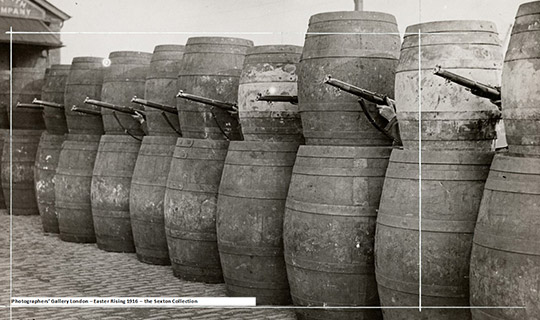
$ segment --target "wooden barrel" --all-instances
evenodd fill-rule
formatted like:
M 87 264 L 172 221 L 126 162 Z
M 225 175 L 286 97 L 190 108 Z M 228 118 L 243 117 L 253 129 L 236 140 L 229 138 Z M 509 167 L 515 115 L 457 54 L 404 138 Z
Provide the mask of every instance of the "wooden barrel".
M 538 47 L 540 40 L 540 0 L 523 4 L 519 8 L 516 17 L 505 58 L 502 75 L 502 92 L 503 114 L 509 151 L 517 154 L 540 156 L 540 135 L 538 131 L 540 116 L 540 86 L 530 84 L 538 84 L 540 80 L 540 54 Z
M 143 139 L 135 165 L 131 182 L 129 205 L 130 216 L 134 242 L 138 259 L 143 262 L 151 264 L 170 265 L 164 222 L 164 204 L 165 190 L 171 162 L 177 138 L 168 136 L 147 136 Z
M 283 252 L 283 217 L 289 184 L 298 146 L 298 142 L 231 142 L 227 155 L 219 189 L 217 223 L 218 248 L 228 295 L 242 297 L 256 297 L 258 305 L 274 304 L 285 305 L 291 302 Z
M 0 130 L 0 155 L 4 154 L 3 153 L 4 142 L 7 140 L 9 141 L 9 130 L 1 129 Z M 3 188 L 1 182 L 0 184 L 0 209 L 6 209 L 6 202 L 4 198 L 4 193 Z M 3 164 L 0 160 L 0 176 L 1 178 L 2 166 L 3 168 Z
M 12 113 L 13 129 L 34 130 L 41 130 L 45 129 L 45 125 L 42 113 L 42 110 L 37 109 L 17 108 L 16 107 L 17 102 L 24 103 L 31 103 L 36 98 L 41 98 L 41 93 L 44 82 L 45 69 L 33 68 L 12 68 L 12 99 L 13 105 Z
M 154 50 L 145 84 L 145 90 L 144 99 L 175 107 L 176 105 L 177 83 L 177 79 L 184 50 L 184 45 L 157 45 Z M 180 132 L 180 126 L 178 116 L 174 114 L 169 113 L 153 108 L 145 107 L 147 124 L 149 135 L 164 136 L 178 136 L 176 131 Z M 168 122 L 163 118 L 163 114 L 168 118 Z M 173 128 L 169 123 L 173 125 Z
M 302 127 L 297 105 L 286 102 L 265 102 L 256 100 L 258 94 L 273 95 L 284 95 L 297 96 L 297 78 L 296 69 L 303 47 L 288 45 L 267 45 L 265 46 L 256 46 L 248 49 L 239 82 L 238 97 L 239 116 L 243 134 L 245 141 L 296 141 L 303 142 Z
M 422 306 L 469 306 L 468 280 L 470 255 L 474 228 L 485 182 L 493 155 L 491 152 L 451 151 L 422 151 L 421 175 L 422 214 Z M 381 305 L 386 307 L 399 306 L 419 306 L 419 231 L 419 162 L 417 150 L 396 150 L 392 152 L 385 179 L 378 213 L 375 240 L 376 275 Z M 383 309 L 385 320 L 424 319 L 448 320 L 453 319 L 470 319 L 470 309 L 423 309 L 421 313 L 416 309 Z
M 9 93 L 10 95 L 10 70 L 0 70 L 0 129 L 9 129 L 9 116 L 10 98 Z
M 60 235 L 61 240 L 70 242 L 87 243 L 92 243 L 96 242 L 94 227 L 92 216 L 90 195 L 91 189 L 92 174 L 95 162 L 100 139 L 101 135 L 68 134 L 62 146 L 59 158 L 55 183 L 55 194 L 56 206 Z
M 40 139 L 35 160 L 34 175 L 36 198 L 39 212 L 41 219 L 44 232 L 53 233 L 59 233 L 57 214 L 55 206 L 55 191 L 56 171 L 62 146 L 64 139 L 64 135 L 54 135 L 47 132 L 43 132 Z
M 496 135 L 495 126 L 500 116 L 498 108 L 487 99 L 475 96 L 460 85 L 449 83 L 444 79 L 433 74 L 434 69 L 438 64 L 447 70 L 485 84 L 499 85 L 502 65 L 502 55 L 499 37 L 494 23 L 486 21 L 470 21 L 464 20 L 431 22 L 409 26 L 406 31 L 396 74 L 396 105 L 402 141 L 405 148 L 418 148 L 419 108 L 421 104 L 422 148 L 428 150 L 438 149 L 484 151 L 491 151 Z M 419 50 L 421 50 L 421 71 L 419 71 Z M 419 95 L 419 76 L 422 83 L 421 95 Z M 422 34 L 420 40 L 418 34 L 419 30 Z
M 504 320 L 540 319 L 540 298 L 538 290 L 540 271 L 540 219 L 538 219 L 538 208 L 540 204 L 540 158 L 527 158 L 498 154 L 494 158 L 485 187 L 476 225 L 471 256 L 470 279 L 471 306 L 520 306 L 525 308 L 519 309 L 472 309 L 473 320 Z
M 64 98 L 66 83 L 71 67 L 70 65 L 63 65 L 57 64 L 51 66 L 46 72 L 41 94 L 41 100 L 60 104 L 64 105 Z M 68 133 L 65 111 L 61 109 L 49 107 L 44 107 L 43 116 L 47 132 L 54 135 L 62 135 Z
M 287 198 L 283 229 L 284 252 L 291 294 L 294 304 L 298 306 L 320 306 L 373 307 L 380 306 L 376 288 L 373 257 L 375 222 L 380 195 L 391 147 L 301 146 L 298 151 Z M 297 314 L 303 319 L 381 319 L 381 309 L 367 309 L 333 310 L 313 309 L 298 310 Z
M 132 103 L 131 99 L 135 96 L 143 97 L 145 92 L 145 84 L 152 53 L 130 51 L 116 51 L 109 54 L 110 66 L 105 69 L 101 97 L 102 101 L 122 106 L 128 106 L 143 110 L 142 106 Z M 102 117 L 104 129 L 106 134 L 126 134 L 124 128 L 134 135 L 141 136 L 145 134 L 138 121 L 134 119 L 131 115 L 115 111 L 115 112 L 123 127 L 122 128 L 113 115 L 113 111 L 108 109 L 102 108 Z
M 173 272 L 175 276 L 185 280 L 212 283 L 223 283 L 222 271 L 217 247 L 216 226 L 216 218 L 218 190 L 228 146 L 228 141 L 192 139 L 178 138 L 170 168 L 165 195 L 165 227 L 168 246 Z
M 38 146 L 42 130 L 12 130 L 12 145 L 10 149 L 9 131 L 7 131 L 7 135 L 4 140 L 4 144 L 2 152 L 1 180 L 6 206 L 9 211 L 10 205 L 10 180 L 12 183 L 12 209 L 11 213 L 14 215 L 38 215 L 39 213 L 37 205 L 34 184 L 34 175 L 33 170 Z M 12 157 L 12 164 L 10 173 L 10 152 Z
M 351 11 L 353 12 L 330 12 L 313 15 L 310 19 L 298 72 L 298 98 L 304 136 L 307 144 L 328 145 L 386 146 L 391 145 L 392 141 L 373 127 L 365 117 L 358 102 L 358 97 L 323 84 L 326 75 L 331 75 L 335 78 L 363 88 L 393 97 L 395 69 L 398 61 L 400 40 L 396 19 L 393 15 L 377 12 Z
M 100 135 L 104 133 L 102 119 L 92 115 L 88 115 L 77 112 L 71 111 L 72 106 L 91 108 L 93 107 L 84 103 L 85 98 L 89 97 L 93 99 L 100 100 L 103 80 L 103 73 L 104 67 L 103 63 L 104 59 L 97 57 L 76 57 L 73 58 L 69 74 L 66 82 L 64 102 L 65 112 L 69 133 L 73 134 L 96 135 Z M 93 109 L 100 111 L 99 106 Z
M 237 102 L 239 80 L 246 52 L 253 45 L 253 41 L 237 38 L 215 37 L 191 37 L 187 41 L 178 79 L 178 89 L 188 93 L 232 103 Z M 213 108 L 213 111 L 219 119 L 224 119 L 224 125 L 218 126 L 211 112 L 211 106 L 178 98 L 177 103 L 180 124 L 184 137 L 189 138 L 225 140 L 222 130 L 233 140 L 241 140 L 241 132 L 239 126 L 234 125 L 235 121 L 229 113 L 218 108 Z
M 106 251 L 119 252 L 135 252 L 135 248 L 132 233 L 129 208 L 129 201 L 131 181 L 141 142 L 129 136 L 123 135 L 103 135 L 100 140 L 93 173 L 91 187 L 91 205 L 95 232 L 98 248 Z

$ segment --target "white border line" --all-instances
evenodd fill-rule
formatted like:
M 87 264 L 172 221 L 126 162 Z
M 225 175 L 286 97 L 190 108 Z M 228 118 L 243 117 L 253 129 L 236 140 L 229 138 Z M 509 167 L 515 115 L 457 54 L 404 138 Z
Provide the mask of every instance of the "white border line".
M 10 286 L 9 291 L 9 316 L 10 320 L 12 319 L 12 310 L 11 299 L 13 295 L 13 216 L 12 212 L 13 200 L 13 183 L 12 179 L 13 175 L 12 160 L 12 132 L 13 116 L 12 112 L 13 96 L 13 78 L 12 80 L 13 72 L 13 30 L 11 25 L 10 27 L 10 92 L 9 127 L 9 146 L 10 150 L 9 155 L 10 176 L 9 183 L 10 192 L 9 194 L 10 204 L 8 209 L 8 213 L 10 217 L 10 229 L 9 233 L 10 243 L 9 256 L 10 254 L 9 281 Z
M 418 153 L 419 158 L 418 159 L 418 194 L 419 198 L 418 203 L 419 209 L 418 216 L 419 214 L 418 222 L 419 232 L 418 236 L 419 246 L 419 264 L 418 262 L 419 270 L 418 276 L 419 278 L 419 298 L 418 302 L 419 304 L 418 308 L 420 313 L 422 310 L 422 154 L 421 150 L 422 146 L 422 123 L 421 119 L 422 103 L 422 81 L 421 40 L 421 31 L 419 28 L 418 33 L 418 97 L 419 101 L 418 110 Z

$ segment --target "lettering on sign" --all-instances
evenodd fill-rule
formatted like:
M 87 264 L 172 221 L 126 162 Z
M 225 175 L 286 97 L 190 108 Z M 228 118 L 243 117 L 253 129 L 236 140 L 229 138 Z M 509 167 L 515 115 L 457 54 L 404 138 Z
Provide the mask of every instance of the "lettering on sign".
M 6 16 L 24 18 L 40 19 L 41 20 L 45 19 L 45 11 L 38 7 L 38 6 L 27 0 L 0 0 L 0 16 Z

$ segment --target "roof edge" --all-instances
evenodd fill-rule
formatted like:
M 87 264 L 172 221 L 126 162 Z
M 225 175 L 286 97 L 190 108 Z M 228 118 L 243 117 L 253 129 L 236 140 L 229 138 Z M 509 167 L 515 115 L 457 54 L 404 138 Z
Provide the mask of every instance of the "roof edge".
M 63 21 L 69 20 L 72 17 L 49 2 L 45 0 L 31 0 L 35 3 L 40 6 L 49 11 L 60 18 Z

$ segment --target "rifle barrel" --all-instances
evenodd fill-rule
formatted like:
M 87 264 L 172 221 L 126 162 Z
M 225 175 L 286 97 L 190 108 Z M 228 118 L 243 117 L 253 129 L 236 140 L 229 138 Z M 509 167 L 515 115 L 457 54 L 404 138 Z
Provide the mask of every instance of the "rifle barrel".
M 47 101 L 39 100 L 35 98 L 32 102 L 34 104 L 42 105 L 43 106 L 55 108 L 60 109 L 64 109 L 64 105 L 53 102 Z
M 501 100 L 501 92 L 499 88 L 481 83 L 471 79 L 462 76 L 443 69 L 441 66 L 436 66 L 433 72 L 434 74 L 459 85 L 463 86 L 467 88 L 475 95 L 492 100 Z
M 95 110 L 87 109 L 75 106 L 74 105 L 71 109 L 71 111 L 88 114 L 90 115 L 101 116 L 101 112 Z
M 131 101 L 138 104 L 157 109 L 174 114 L 178 114 L 178 111 L 176 107 L 174 107 L 162 104 L 148 100 L 138 98 L 135 96 Z
M 237 105 L 233 103 L 225 102 L 200 96 L 195 95 L 183 92 L 181 89 L 177 95 L 177 97 L 178 97 L 197 102 L 209 105 L 223 109 L 229 111 L 234 111 L 234 112 L 238 111 L 238 109 Z
M 277 102 L 288 102 L 292 104 L 297 104 L 298 102 L 298 96 L 284 95 L 262 95 L 260 92 L 257 96 L 256 100 L 258 101 Z
M 135 116 L 137 111 L 138 112 L 144 115 L 145 115 L 144 111 L 140 110 L 137 110 L 131 107 L 115 105 L 110 103 L 105 102 L 87 98 L 84 101 L 85 104 L 90 104 L 109 109 L 124 113 L 130 114 Z
M 361 88 L 337 79 L 333 79 L 331 75 L 327 75 L 324 80 L 324 83 L 335 87 L 352 94 L 362 98 L 370 102 L 380 105 L 385 105 L 387 104 L 385 96 Z
M 29 103 L 22 103 L 18 102 L 16 106 L 16 108 L 20 108 L 35 109 L 41 109 L 45 108 L 43 106 Z

